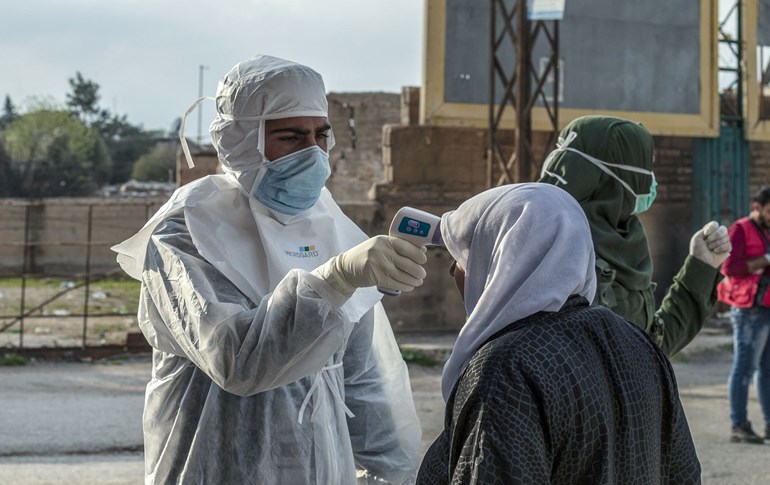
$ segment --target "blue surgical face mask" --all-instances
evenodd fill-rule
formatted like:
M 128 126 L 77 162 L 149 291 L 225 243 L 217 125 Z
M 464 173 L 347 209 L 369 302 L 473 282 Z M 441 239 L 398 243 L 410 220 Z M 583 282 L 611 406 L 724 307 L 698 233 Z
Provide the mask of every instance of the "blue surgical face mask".
M 317 201 L 330 173 L 328 154 L 318 146 L 312 146 L 267 163 L 264 167 L 265 173 L 252 194 L 257 200 L 267 207 L 283 214 L 294 215 L 313 206 Z

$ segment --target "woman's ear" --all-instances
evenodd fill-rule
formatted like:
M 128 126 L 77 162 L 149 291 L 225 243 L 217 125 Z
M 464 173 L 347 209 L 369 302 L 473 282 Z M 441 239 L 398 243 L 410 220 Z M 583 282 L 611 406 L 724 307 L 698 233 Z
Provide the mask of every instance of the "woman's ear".
M 464 302 L 464 290 L 465 272 L 461 266 L 456 262 L 458 261 L 454 261 L 450 267 L 450 275 L 454 278 L 455 282 L 461 297 Z

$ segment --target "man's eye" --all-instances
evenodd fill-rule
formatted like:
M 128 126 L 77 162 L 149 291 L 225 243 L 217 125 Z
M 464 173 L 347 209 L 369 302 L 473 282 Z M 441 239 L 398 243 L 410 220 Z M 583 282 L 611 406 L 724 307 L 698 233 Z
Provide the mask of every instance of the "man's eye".
M 327 131 L 328 132 L 323 132 L 317 133 L 317 135 L 316 136 L 320 138 L 329 138 L 329 132 Z
M 293 135 L 291 136 L 283 136 L 279 138 L 280 141 L 291 142 L 297 141 L 298 139 L 298 137 Z

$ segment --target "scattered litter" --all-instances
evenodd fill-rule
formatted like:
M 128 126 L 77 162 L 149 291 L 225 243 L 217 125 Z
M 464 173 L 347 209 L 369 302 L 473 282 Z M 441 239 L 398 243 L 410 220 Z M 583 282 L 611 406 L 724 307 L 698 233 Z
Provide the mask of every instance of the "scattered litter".
M 73 281 L 68 281 L 62 281 L 60 284 L 60 288 L 65 288 L 67 289 L 74 288 L 75 284 Z
M 71 311 L 67 309 L 56 309 L 52 311 L 55 316 L 67 316 L 71 314 Z
M 51 333 L 51 329 L 50 328 L 42 327 L 35 327 L 34 329 L 34 333 L 37 334 L 49 334 Z
M 91 297 L 95 299 L 105 299 L 109 296 L 108 295 L 105 291 L 95 291 L 91 293 Z

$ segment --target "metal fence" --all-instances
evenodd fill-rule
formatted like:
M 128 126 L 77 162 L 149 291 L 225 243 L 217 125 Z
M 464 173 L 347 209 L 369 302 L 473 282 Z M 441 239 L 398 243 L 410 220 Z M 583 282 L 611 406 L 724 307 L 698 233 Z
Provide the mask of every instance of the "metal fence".
M 146 349 L 146 343 L 138 332 L 135 315 L 139 284 L 126 276 L 118 266 L 109 248 L 135 233 L 165 199 L 150 198 L 129 200 L 79 199 L 7 200 L 0 202 L 0 257 L 2 263 L 0 297 L 0 351 L 32 355 L 44 355 L 68 353 L 95 355 Z

